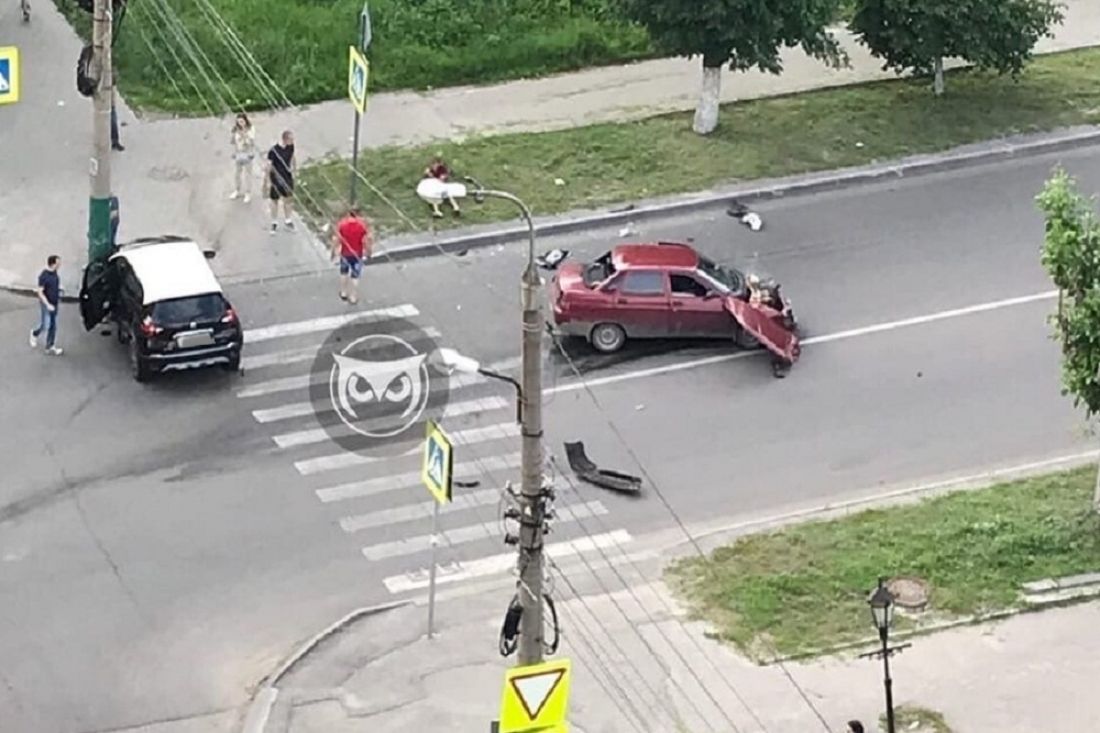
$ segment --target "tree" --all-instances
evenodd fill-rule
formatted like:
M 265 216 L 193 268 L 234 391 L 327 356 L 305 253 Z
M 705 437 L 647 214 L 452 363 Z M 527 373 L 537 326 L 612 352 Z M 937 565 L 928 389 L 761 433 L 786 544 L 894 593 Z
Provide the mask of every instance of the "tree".
M 1054 319 L 1057 337 L 1061 343 L 1063 355 L 1062 368 L 1063 394 L 1072 394 L 1076 406 L 1084 405 L 1089 419 L 1100 412 L 1100 227 L 1093 201 L 1086 200 L 1077 190 L 1075 181 L 1058 168 L 1036 199 L 1046 219 L 1045 239 L 1042 251 L 1042 262 L 1059 292 L 1058 312 Z M 1100 513 L 1100 472 L 1098 472 L 1094 501 L 1095 509 Z
M 921 75 L 934 75 L 934 94 L 941 95 L 944 89 L 943 62 L 945 58 L 961 58 L 981 69 L 1017 76 L 1031 57 L 1034 46 L 1041 37 L 1050 35 L 1051 27 L 1062 22 L 1061 4 L 1053 0 L 856 0 L 855 12 L 849 26 L 875 56 L 885 60 L 884 67 L 901 73 L 908 70 Z
M 727 63 L 732 70 L 743 71 L 754 67 L 777 75 L 782 72 L 780 49 L 801 46 L 806 53 L 836 66 L 843 65 L 847 59 L 827 27 L 836 17 L 838 0 L 620 0 L 628 17 L 645 26 L 661 50 L 687 58 L 702 57 L 703 73 L 701 93 L 692 128 L 699 134 L 710 134 L 718 124 L 722 69 Z

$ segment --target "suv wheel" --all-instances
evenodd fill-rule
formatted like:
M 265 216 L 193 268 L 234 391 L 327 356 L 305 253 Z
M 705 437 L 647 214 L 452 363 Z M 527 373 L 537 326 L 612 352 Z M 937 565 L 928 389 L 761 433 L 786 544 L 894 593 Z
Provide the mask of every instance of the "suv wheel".
M 151 376 L 151 370 L 149 365 L 141 356 L 139 344 L 139 340 L 135 334 L 131 333 L 129 340 L 129 355 L 132 375 L 135 380 L 139 382 L 145 382 L 149 380 Z
M 590 333 L 590 342 L 597 351 L 607 354 L 620 350 L 626 342 L 626 335 L 624 329 L 617 324 L 609 323 L 602 323 L 595 326 Z
M 236 372 L 240 371 L 241 355 L 239 351 L 222 367 L 228 372 Z

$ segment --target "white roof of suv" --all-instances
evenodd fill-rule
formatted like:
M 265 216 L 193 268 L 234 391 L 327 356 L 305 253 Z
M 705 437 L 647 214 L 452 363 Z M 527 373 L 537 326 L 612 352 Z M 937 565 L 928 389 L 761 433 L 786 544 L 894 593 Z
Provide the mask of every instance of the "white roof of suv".
M 200 247 L 193 241 L 175 237 L 163 237 L 134 243 L 124 247 L 111 258 L 123 258 L 129 263 L 141 284 L 143 291 L 143 305 L 179 298 L 223 292 Z

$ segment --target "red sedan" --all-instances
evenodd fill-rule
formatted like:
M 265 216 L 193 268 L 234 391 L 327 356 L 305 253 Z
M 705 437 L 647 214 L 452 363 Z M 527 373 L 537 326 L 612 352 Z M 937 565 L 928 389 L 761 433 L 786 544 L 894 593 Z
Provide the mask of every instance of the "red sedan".
M 685 244 L 621 244 L 590 264 L 563 263 L 552 281 L 551 294 L 554 322 L 559 333 L 584 337 L 600 352 L 609 353 L 620 350 L 629 338 L 717 338 L 731 340 L 745 348 L 765 347 L 788 365 L 798 360 L 800 349 L 790 305 L 779 293 L 779 285 L 759 283 L 739 270 L 715 264 Z

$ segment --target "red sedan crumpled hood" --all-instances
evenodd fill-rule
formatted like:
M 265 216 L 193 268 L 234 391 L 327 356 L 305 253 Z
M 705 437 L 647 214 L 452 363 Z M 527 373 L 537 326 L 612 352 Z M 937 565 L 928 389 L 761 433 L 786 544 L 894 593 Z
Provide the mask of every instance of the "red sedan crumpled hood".
M 800 355 L 800 344 L 797 336 L 784 326 L 781 313 L 763 304 L 753 304 L 732 296 L 727 296 L 725 304 L 727 309 L 744 329 L 757 338 L 762 345 L 777 356 L 791 363 L 797 361 Z

